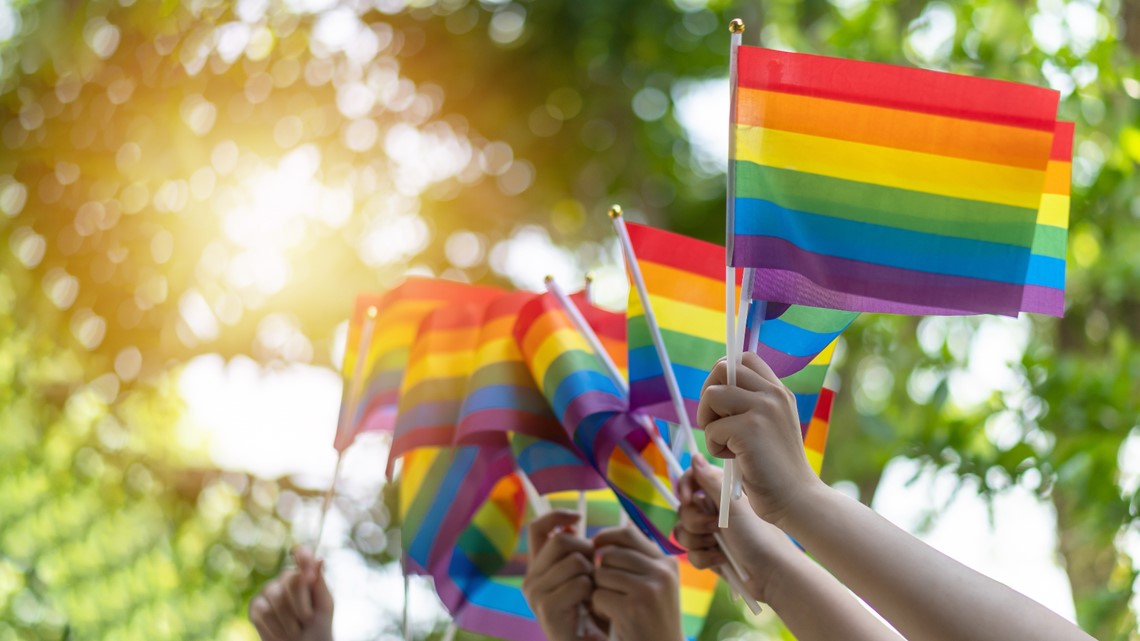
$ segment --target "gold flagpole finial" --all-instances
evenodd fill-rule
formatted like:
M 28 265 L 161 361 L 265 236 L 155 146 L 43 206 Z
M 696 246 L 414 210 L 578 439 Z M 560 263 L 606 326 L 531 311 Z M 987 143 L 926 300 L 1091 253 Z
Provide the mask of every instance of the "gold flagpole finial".
M 610 207 L 608 215 L 611 219 L 615 219 L 622 216 L 623 211 L 620 205 L 615 204 Z
M 729 29 L 730 33 L 737 34 L 743 33 L 745 29 L 745 24 L 740 18 L 736 18 L 731 21 L 729 25 Z
M 549 284 L 553 282 L 554 280 L 554 276 L 552 275 L 546 275 L 544 279 L 544 283 Z
M 585 274 L 585 278 L 584 279 L 587 285 L 592 284 L 595 279 L 594 273 L 593 272 L 589 272 Z
M 369 306 L 367 310 L 367 317 L 374 320 L 377 316 L 378 312 L 377 306 Z

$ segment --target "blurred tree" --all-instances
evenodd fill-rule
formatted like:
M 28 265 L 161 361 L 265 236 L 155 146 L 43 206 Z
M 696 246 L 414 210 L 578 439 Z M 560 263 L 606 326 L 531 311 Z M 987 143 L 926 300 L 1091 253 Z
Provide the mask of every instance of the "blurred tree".
M 723 162 L 681 123 L 724 123 L 725 113 L 689 102 L 725 75 L 727 18 L 744 17 L 747 42 L 1052 85 L 1064 94 L 1061 117 L 1078 121 L 1069 261 L 1069 309 L 1064 321 L 865 317 L 847 334 L 841 398 L 824 477 L 851 481 L 870 504 L 887 462 L 902 455 L 954 473 L 989 497 L 1018 484 L 1053 502 L 1061 558 L 1068 573 L 1081 625 L 1100 639 L 1138 639 L 1130 601 L 1137 572 L 1122 546 L 1140 511 L 1136 448 L 1140 440 L 1140 299 L 1134 286 L 1140 276 L 1140 191 L 1134 169 L 1140 158 L 1140 11 L 1127 0 L 954 1 L 898 0 L 635 1 L 353 0 L 7 2 L 0 2 L 0 229 L 9 251 L 3 258 L 4 431 L 0 432 L 0 638 L 111 638 L 117 626 L 170 630 L 170 637 L 243 635 L 241 602 L 278 561 L 295 489 L 215 472 L 175 439 L 177 365 L 202 352 L 329 365 L 332 341 L 356 291 L 386 287 L 410 269 L 475 280 L 519 280 L 511 239 L 548 237 L 584 269 L 613 260 L 603 210 L 620 201 L 629 215 L 711 240 L 723 234 Z M 985 357 L 979 335 L 995 328 L 1025 345 L 1011 378 L 979 402 L 963 392 Z M 174 568 L 180 578 L 167 599 L 141 589 Z M 221 629 L 194 622 L 202 599 L 216 599 Z M 122 595 L 118 605 L 92 610 L 81 598 L 98 590 Z M 148 543 L 130 546 L 116 534 L 134 522 Z M 362 521 L 387 524 L 382 505 L 356 511 Z

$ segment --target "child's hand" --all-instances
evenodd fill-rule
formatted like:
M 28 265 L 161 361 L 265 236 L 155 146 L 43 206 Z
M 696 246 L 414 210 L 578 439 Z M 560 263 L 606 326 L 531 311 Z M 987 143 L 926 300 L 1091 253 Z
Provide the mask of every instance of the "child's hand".
M 703 429 L 710 454 L 723 458 L 735 458 L 742 469 L 743 483 L 753 510 L 765 520 L 777 524 L 805 489 L 810 489 L 820 483 L 808 464 L 804 451 L 794 395 L 789 391 L 760 357 L 753 353 L 745 353 L 742 367 L 737 368 L 737 386 L 727 386 L 727 364 L 723 359 L 714 368 L 705 383 L 698 410 L 698 424 Z
M 323 563 L 317 560 L 307 548 L 300 547 L 293 552 L 298 567 L 285 571 L 275 579 L 267 584 L 250 603 L 250 619 L 263 641 L 332 641 L 333 600 L 323 577 Z

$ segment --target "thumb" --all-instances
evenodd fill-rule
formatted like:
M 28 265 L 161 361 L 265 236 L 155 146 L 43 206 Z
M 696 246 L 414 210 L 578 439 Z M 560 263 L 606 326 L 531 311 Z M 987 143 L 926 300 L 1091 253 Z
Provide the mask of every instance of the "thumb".
M 318 561 L 314 581 L 311 587 L 314 612 L 321 614 L 331 615 L 333 611 L 333 599 L 331 593 L 328 588 L 323 573 L 323 561 Z
M 697 454 L 693 456 L 693 477 L 699 487 L 710 497 L 719 497 L 723 474 L 723 470 L 709 463 L 703 456 Z

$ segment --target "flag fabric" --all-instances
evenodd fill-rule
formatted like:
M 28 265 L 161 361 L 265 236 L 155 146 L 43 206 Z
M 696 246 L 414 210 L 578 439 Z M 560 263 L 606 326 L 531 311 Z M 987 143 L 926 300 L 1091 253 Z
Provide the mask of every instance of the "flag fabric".
M 811 419 L 805 424 L 801 422 L 806 457 L 818 477 L 821 471 L 835 397 L 835 391 L 824 386 L 820 391 Z
M 344 451 L 361 432 L 390 432 L 394 429 L 400 387 L 410 350 L 423 318 L 432 311 L 454 302 L 485 303 L 502 294 L 498 289 L 438 279 L 412 277 L 378 297 L 369 297 L 357 304 L 349 329 L 343 371 L 347 379 L 355 370 L 361 330 L 367 307 L 374 304 L 378 311 L 371 340 L 364 357 L 362 392 L 354 407 L 345 412 L 348 418 L 339 425 L 334 445 L 338 451 Z
M 461 409 L 476 363 L 476 357 L 486 305 L 457 302 L 428 313 L 420 325 L 407 359 L 407 367 L 400 386 L 396 421 L 389 459 L 389 476 L 394 460 L 415 447 L 452 445 L 455 440 Z
M 1061 121 L 1057 123 L 1051 152 L 1046 173 L 1045 187 L 1038 212 L 1031 256 L 1029 260 L 1029 277 L 1021 307 L 1022 311 L 1047 314 L 1059 317 L 1063 315 L 1064 304 L 1066 253 L 1070 204 L 1071 178 L 1071 160 L 1073 147 L 1074 123 Z
M 517 465 L 541 494 L 565 490 L 587 490 L 605 487 L 604 482 L 569 438 L 532 377 L 513 334 L 513 328 L 522 307 L 539 295 L 529 292 L 515 292 L 493 301 L 486 309 L 478 341 L 474 373 L 468 380 L 454 441 L 459 445 L 510 445 Z
M 358 433 L 364 431 L 378 431 L 380 427 L 379 423 L 374 423 L 371 430 L 367 430 L 361 423 L 361 408 L 365 405 L 360 401 L 368 375 L 374 365 L 376 355 L 371 348 L 374 343 L 372 339 L 375 333 L 375 319 L 373 319 L 372 336 L 365 336 L 364 332 L 370 307 L 379 311 L 384 296 L 373 294 L 363 294 L 357 296 L 349 323 L 342 366 L 342 394 L 341 405 L 334 445 L 338 451 L 342 451 L 352 443 Z M 361 339 L 367 339 L 367 344 L 361 345 Z
M 577 331 L 553 295 L 545 294 L 524 305 L 513 332 L 533 377 L 572 441 L 622 502 L 634 523 L 669 553 L 681 551 L 668 537 L 677 516 L 652 482 L 642 474 L 620 446 L 623 441 L 650 466 L 657 481 L 667 487 L 671 486 L 665 459 L 638 416 L 629 412 L 627 392 L 609 374 L 582 334 Z M 624 361 L 624 316 L 580 302 L 578 306 L 620 368 Z
M 1017 315 L 1026 289 L 1036 224 L 1053 139 L 1059 93 L 1043 88 L 932 71 L 740 46 L 738 50 L 733 148 L 730 163 L 735 177 L 729 195 L 734 205 L 728 241 L 731 265 L 758 268 L 755 298 L 854 311 L 917 313 L 930 309 Z
M 672 367 L 693 424 L 702 386 L 713 364 L 725 354 L 725 291 L 724 276 L 725 252 L 724 247 L 651 227 L 627 223 L 629 234 Z M 855 312 L 749 301 L 745 347 L 759 354 L 796 396 L 801 428 L 806 438 L 838 337 L 859 314 Z M 676 420 L 657 355 L 651 339 L 637 292 L 631 288 L 627 313 L 629 332 L 631 407 L 668 421 Z

